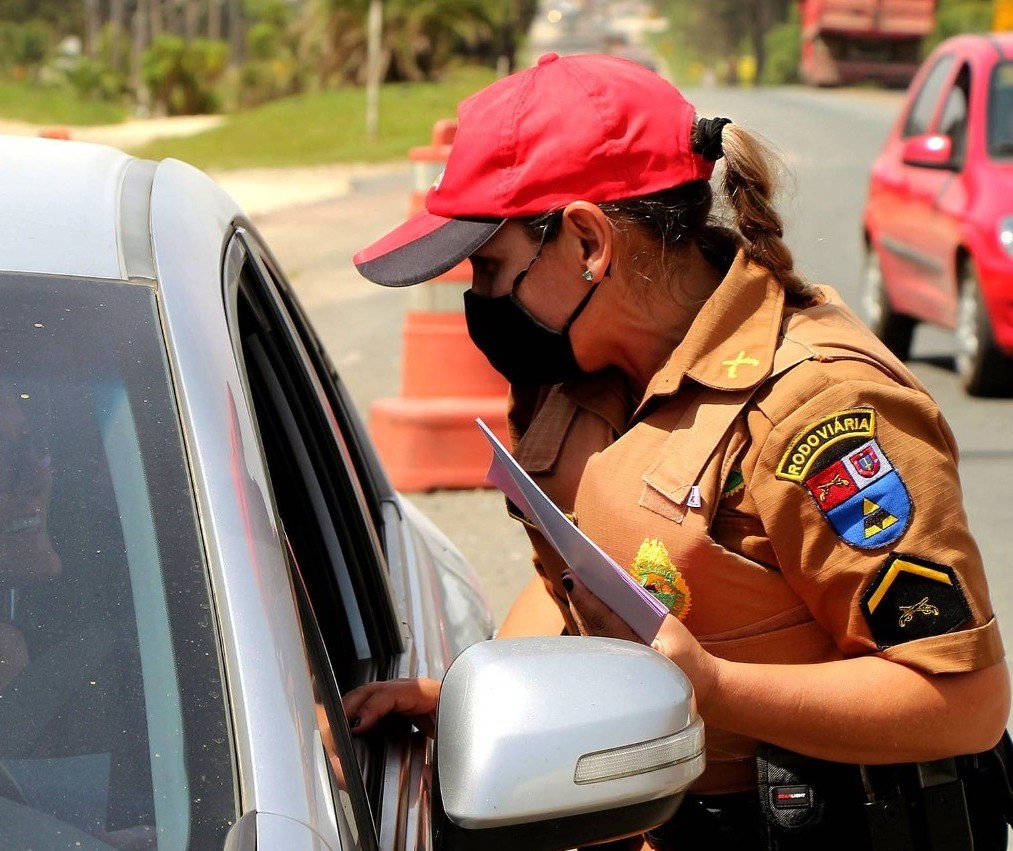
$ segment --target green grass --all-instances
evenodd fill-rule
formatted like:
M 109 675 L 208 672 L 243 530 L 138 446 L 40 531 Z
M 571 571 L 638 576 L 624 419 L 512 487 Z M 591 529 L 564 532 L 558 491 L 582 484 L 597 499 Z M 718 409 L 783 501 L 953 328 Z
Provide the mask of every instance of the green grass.
M 129 152 L 151 160 L 174 156 L 203 169 L 215 169 L 312 165 L 339 162 L 379 162 L 406 157 L 410 147 L 429 143 L 434 122 L 443 118 L 455 118 L 457 102 L 495 79 L 494 71 L 477 68 L 457 69 L 445 82 L 383 86 L 379 104 L 379 130 L 376 140 L 368 139 L 365 126 L 366 95 L 363 89 L 349 88 L 292 97 L 270 103 L 258 108 L 230 115 L 222 126 L 195 136 L 157 140 Z
M 117 104 L 81 100 L 74 92 L 66 89 L 34 85 L 29 83 L 0 82 L 0 119 L 40 124 L 95 125 L 121 122 L 126 117 L 126 109 Z

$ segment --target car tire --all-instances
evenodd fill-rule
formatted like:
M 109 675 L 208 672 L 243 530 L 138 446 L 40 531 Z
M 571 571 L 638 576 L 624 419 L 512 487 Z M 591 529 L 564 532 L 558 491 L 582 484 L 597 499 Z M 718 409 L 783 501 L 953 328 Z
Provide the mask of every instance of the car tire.
M 997 396 L 1013 394 L 1013 359 L 1005 356 L 997 346 L 973 262 L 968 260 L 963 263 L 960 274 L 960 287 L 955 334 L 955 355 L 956 371 L 966 392 L 973 396 Z
M 914 332 L 917 322 L 914 318 L 896 311 L 890 303 L 878 254 L 872 245 L 867 245 L 863 269 L 861 304 L 865 320 L 873 332 L 887 347 L 892 353 L 902 360 L 906 360 L 909 356 Z

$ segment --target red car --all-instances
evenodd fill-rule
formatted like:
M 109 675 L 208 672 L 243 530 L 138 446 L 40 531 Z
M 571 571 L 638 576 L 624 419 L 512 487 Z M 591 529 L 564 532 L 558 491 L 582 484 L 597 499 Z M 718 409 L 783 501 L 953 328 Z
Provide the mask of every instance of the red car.
M 901 358 L 908 357 L 914 328 L 919 321 L 954 329 L 957 371 L 966 390 L 973 395 L 1005 395 L 1013 390 L 1013 33 L 956 36 L 941 43 L 924 62 L 910 86 L 900 118 L 874 164 L 864 216 L 866 259 L 861 305 L 867 321 L 880 338 Z

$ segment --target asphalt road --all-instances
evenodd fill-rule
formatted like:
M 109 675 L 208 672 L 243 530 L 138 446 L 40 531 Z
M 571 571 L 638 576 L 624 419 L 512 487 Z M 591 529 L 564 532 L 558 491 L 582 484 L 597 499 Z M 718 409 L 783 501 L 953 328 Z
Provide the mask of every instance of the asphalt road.
M 799 269 L 812 279 L 833 284 L 850 304 L 856 305 L 861 261 L 860 212 L 864 201 L 869 165 L 899 109 L 900 95 L 870 91 L 821 91 L 802 89 L 745 90 L 717 88 L 685 92 L 703 115 L 725 115 L 761 133 L 785 161 L 782 207 L 787 225 L 787 240 L 795 252 Z M 374 399 L 398 395 L 402 320 L 408 293 L 374 287 L 358 277 L 349 260 L 354 251 L 404 219 L 408 204 L 410 181 L 407 167 L 353 182 L 352 194 L 330 201 L 261 216 L 258 225 L 286 269 L 365 417 Z M 964 396 L 953 371 L 951 343 L 945 334 L 922 327 L 915 336 L 913 368 L 938 400 L 958 439 L 966 510 L 986 561 L 995 607 L 1003 625 L 1007 648 L 1013 648 L 1013 578 L 1005 563 L 1013 518 L 1008 487 L 1013 478 L 1013 400 L 976 400 Z M 503 515 L 501 498 L 485 490 L 409 495 L 442 526 L 473 563 L 487 585 L 497 619 L 505 613 L 514 594 L 531 576 L 524 533 Z

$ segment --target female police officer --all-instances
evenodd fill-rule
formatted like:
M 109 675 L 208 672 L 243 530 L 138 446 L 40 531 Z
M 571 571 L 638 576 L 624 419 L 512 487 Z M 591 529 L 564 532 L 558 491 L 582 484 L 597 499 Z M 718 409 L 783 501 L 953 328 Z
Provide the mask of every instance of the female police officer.
M 514 388 L 511 415 L 516 456 L 592 539 L 666 600 L 672 611 L 654 645 L 691 678 L 708 734 L 707 770 L 677 817 L 679 847 L 757 848 L 780 817 L 757 793 L 757 751 L 774 746 L 828 765 L 910 763 L 987 750 L 1001 737 L 1009 708 L 1008 674 L 980 558 L 962 508 L 953 437 L 931 398 L 913 375 L 872 337 L 830 288 L 811 285 L 795 272 L 772 201 L 774 165 L 754 137 L 724 119 L 700 119 L 675 88 L 648 70 L 614 57 L 547 55 L 536 67 L 497 82 L 461 104 L 457 136 L 445 172 L 428 194 L 425 211 L 355 257 L 360 272 L 376 282 L 399 287 L 432 278 L 469 256 L 475 273 L 464 305 L 471 337 Z M 626 625 L 581 585 L 536 536 L 540 567 L 549 595 L 526 593 L 504 631 L 557 632 L 563 622 L 586 633 L 633 637 Z M 345 708 L 360 730 L 390 710 L 427 718 L 435 706 L 438 684 L 426 681 L 378 684 L 349 695 Z M 720 227 L 711 216 L 713 164 L 724 156 L 723 191 L 735 228 Z M 856 849 L 846 817 L 812 841 L 837 839 Z

